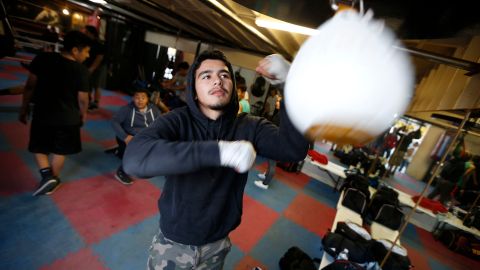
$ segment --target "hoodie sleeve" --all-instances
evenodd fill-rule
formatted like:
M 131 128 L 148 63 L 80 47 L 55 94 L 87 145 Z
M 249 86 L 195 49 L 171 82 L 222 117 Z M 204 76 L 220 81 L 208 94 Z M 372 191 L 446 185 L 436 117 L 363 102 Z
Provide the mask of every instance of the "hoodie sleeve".
M 113 116 L 113 117 L 111 121 L 112 126 L 117 137 L 123 140 L 127 137 L 128 133 L 123 128 L 122 124 L 128 117 L 131 110 L 129 106 L 128 105 L 123 107 Z
M 309 147 L 309 142 L 305 138 L 293 125 L 287 115 L 286 108 L 282 101 L 280 113 L 280 125 L 278 127 L 266 119 L 261 119 L 258 124 L 255 139 L 255 147 L 259 155 L 275 160 L 282 161 L 300 161 L 305 158 Z
M 188 127 L 182 125 L 188 125 L 189 121 L 182 121 L 181 116 L 177 113 L 171 112 L 157 118 L 153 124 L 136 135 L 127 147 L 123 159 L 123 167 L 126 173 L 137 177 L 146 178 L 158 175 L 166 175 L 190 173 L 206 167 L 220 166 L 220 161 L 219 150 L 217 141 L 182 141 L 179 135 L 179 130 L 188 130 Z

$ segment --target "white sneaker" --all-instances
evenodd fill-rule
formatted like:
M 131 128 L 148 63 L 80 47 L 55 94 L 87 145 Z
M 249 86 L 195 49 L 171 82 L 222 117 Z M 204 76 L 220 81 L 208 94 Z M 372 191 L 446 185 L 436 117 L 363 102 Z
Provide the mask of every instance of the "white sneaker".
M 257 175 L 259 179 L 265 180 L 265 176 L 266 178 L 265 173 L 262 174 L 259 174 Z
M 264 184 L 263 185 L 263 181 L 257 180 L 258 181 L 254 181 L 254 184 L 258 187 L 266 190 L 266 188 L 267 190 L 269 186 Z

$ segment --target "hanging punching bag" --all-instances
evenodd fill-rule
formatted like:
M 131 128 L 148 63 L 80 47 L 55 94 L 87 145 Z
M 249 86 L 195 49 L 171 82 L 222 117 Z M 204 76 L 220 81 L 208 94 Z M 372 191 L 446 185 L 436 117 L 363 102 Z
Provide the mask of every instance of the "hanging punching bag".
M 395 48 L 401 46 L 392 31 L 381 22 L 373 19 L 373 15 L 370 11 L 364 15 L 352 10 L 346 10 L 338 13 L 318 28 L 318 33 L 306 40 L 295 57 L 288 72 L 285 88 L 285 103 L 288 115 L 296 127 L 310 139 L 324 139 L 341 144 L 363 144 L 378 136 L 405 112 L 411 98 L 414 85 L 414 75 L 408 54 Z

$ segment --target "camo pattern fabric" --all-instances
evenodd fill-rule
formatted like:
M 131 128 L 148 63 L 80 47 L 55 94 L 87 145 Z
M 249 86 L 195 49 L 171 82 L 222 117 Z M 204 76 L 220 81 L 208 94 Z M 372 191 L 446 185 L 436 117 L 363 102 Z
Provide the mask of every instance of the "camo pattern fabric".
M 231 244 L 230 239 L 227 237 L 212 243 L 201 246 L 196 246 L 180 244 L 166 238 L 160 230 L 158 234 L 154 236 L 149 252 L 147 270 L 173 270 L 182 269 L 211 270 L 222 270 L 226 255 L 230 252 Z

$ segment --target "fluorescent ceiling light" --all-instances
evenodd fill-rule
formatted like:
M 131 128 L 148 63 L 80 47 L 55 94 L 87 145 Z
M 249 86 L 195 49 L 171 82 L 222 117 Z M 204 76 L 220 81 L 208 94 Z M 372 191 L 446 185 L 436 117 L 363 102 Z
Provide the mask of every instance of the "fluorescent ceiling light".
M 291 32 L 297 33 L 305 35 L 313 35 L 317 33 L 319 31 L 316 29 L 310 28 L 297 25 L 274 19 L 268 19 L 256 18 L 255 22 L 257 26 L 273 29 Z
M 108 3 L 104 0 L 88 0 L 91 2 L 97 3 L 98 4 L 105 5 Z

